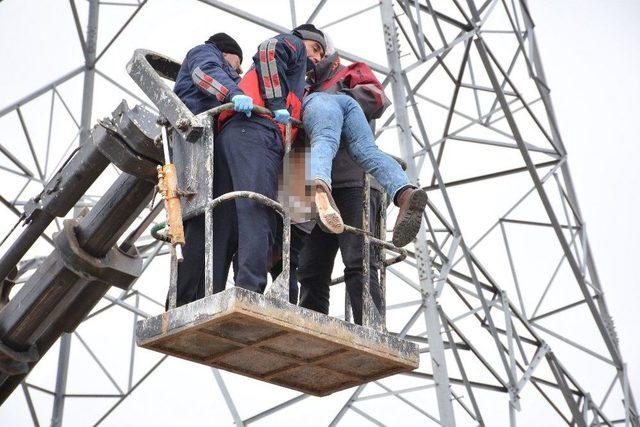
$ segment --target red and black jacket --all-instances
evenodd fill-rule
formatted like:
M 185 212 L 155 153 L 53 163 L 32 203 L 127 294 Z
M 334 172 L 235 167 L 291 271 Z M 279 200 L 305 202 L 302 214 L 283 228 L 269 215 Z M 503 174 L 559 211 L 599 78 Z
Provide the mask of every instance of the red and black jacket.
M 300 120 L 302 115 L 301 100 L 304 92 L 307 67 L 307 58 L 305 46 L 299 37 L 289 34 L 280 34 L 261 43 L 253 58 L 254 64 L 241 80 L 238 86 L 244 93 L 252 98 L 255 105 L 264 106 L 272 110 L 288 109 L 292 118 Z M 219 120 L 219 125 L 222 126 L 236 112 L 228 111 L 221 114 Z M 284 140 L 284 125 L 277 124 L 281 131 L 283 142 Z M 296 129 L 294 128 L 291 136 L 295 139 Z

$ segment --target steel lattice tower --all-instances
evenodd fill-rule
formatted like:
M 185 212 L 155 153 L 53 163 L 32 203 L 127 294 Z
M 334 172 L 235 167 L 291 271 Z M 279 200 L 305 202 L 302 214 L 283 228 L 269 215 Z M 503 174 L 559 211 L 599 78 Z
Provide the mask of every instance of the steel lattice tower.
M 388 330 L 422 345 L 421 369 L 409 375 L 379 381 L 330 397 L 337 405 L 330 425 L 338 425 L 350 415 L 359 422 L 381 425 L 515 425 L 521 416 L 529 420 L 539 416 L 545 425 L 640 425 L 624 362 L 592 256 L 536 42 L 533 19 L 524 0 L 383 0 L 350 2 L 349 10 L 323 27 L 349 24 L 363 37 L 383 35 L 383 42 L 364 52 L 339 51 L 344 60 L 367 62 L 378 74 L 394 104 L 379 122 L 376 135 L 382 148 L 405 159 L 410 177 L 429 192 L 430 200 L 419 235 L 405 263 L 387 269 Z M 86 31 L 74 0 L 68 1 L 82 47 L 84 64 L 0 111 L 25 137 L 28 158 L 0 144 L 2 173 L 20 184 L 0 191 L 0 200 L 18 219 L 26 199 L 38 191 L 56 169 L 51 162 L 62 162 L 73 145 L 85 141 L 97 112 L 93 110 L 96 75 L 133 103 L 149 104 L 130 81 L 119 81 L 99 70 L 100 60 L 138 15 L 143 14 L 147 1 L 111 2 L 88 1 Z M 110 292 L 77 331 L 60 339 L 55 383 L 50 388 L 29 378 L 13 396 L 21 395 L 35 425 L 43 422 L 32 394 L 48 395 L 52 425 L 63 425 L 65 402 L 78 397 L 109 402 L 89 418 L 91 423 L 108 421 L 126 399 L 136 399 L 137 390 L 167 358 L 154 356 L 141 373 L 133 370 L 140 351 L 128 344 L 126 372 L 113 373 L 102 361 L 104 356 L 86 339 L 85 324 L 116 309 L 136 319 L 161 311 L 163 303 L 137 284 L 127 291 Z M 312 6 L 291 0 L 283 12 L 291 21 L 276 23 L 241 8 L 238 2 L 199 0 L 222 16 L 234 15 L 250 26 L 286 33 L 291 25 L 316 21 L 334 0 L 315 1 Z M 70 362 L 72 341 L 83 347 L 112 386 L 112 393 L 68 393 L 66 380 L 75 367 Z M 310 400 L 305 394 L 296 395 L 260 411 L 246 412 L 237 405 L 228 375 L 214 370 L 213 377 L 236 426 L 270 418 Z M 34 143 L 24 111 L 50 95 L 50 116 L 38 118 L 49 123 L 46 148 Z M 127 18 L 101 50 L 96 49 L 101 8 L 129 7 Z M 137 241 L 149 271 L 165 274 L 167 265 L 166 247 L 146 236 Z M 56 148 L 51 124 L 55 107 L 65 110 L 78 133 L 68 146 Z M 77 120 L 59 87 L 82 75 L 81 119 Z M 42 259 L 36 254 L 22 261 L 16 282 L 22 284 Z M 363 27 L 359 20 L 376 14 L 376 27 Z M 52 364 L 45 365 L 36 378 L 53 377 Z M 76 210 L 92 206 L 96 198 L 86 195 Z M 154 219 L 160 209 L 149 209 L 145 214 Z M 390 208 L 390 222 L 396 213 Z

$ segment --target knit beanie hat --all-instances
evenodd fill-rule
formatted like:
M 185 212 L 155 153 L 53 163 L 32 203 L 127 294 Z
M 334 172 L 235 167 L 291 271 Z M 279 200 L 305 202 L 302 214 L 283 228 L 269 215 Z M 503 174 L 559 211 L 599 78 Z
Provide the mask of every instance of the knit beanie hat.
M 243 55 L 242 50 L 238 43 L 231 37 L 225 33 L 218 33 L 211 36 L 206 42 L 215 44 L 223 53 L 236 54 L 239 58 L 242 63 Z
M 324 33 L 318 29 L 312 24 L 303 24 L 293 29 L 292 34 L 297 36 L 304 40 L 310 40 L 318 42 L 322 47 L 323 51 L 326 52 L 327 48 L 327 44 L 325 38 Z

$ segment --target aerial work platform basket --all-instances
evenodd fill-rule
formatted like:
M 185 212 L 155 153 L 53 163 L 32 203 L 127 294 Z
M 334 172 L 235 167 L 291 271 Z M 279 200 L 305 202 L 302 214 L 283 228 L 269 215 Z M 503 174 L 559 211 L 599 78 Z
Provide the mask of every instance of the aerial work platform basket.
M 363 242 L 362 326 L 350 322 L 350 309 L 347 304 L 343 320 L 300 307 L 289 303 L 289 252 L 291 233 L 290 191 L 295 183 L 291 183 L 290 124 L 287 130 L 282 178 L 283 202 L 279 203 L 262 195 L 246 191 L 235 191 L 213 199 L 213 127 L 216 115 L 233 106 L 227 104 L 194 116 L 161 78 L 174 80 L 180 67 L 176 62 L 153 52 L 137 50 L 127 67 L 129 73 L 159 110 L 172 159 L 177 167 L 177 182 L 182 194 L 189 194 L 182 204 L 182 218 L 187 219 L 200 214 L 205 214 L 205 297 L 176 308 L 177 265 L 180 257 L 172 250 L 170 287 L 167 312 L 139 322 L 136 329 L 137 344 L 142 347 L 318 396 L 323 396 L 387 376 L 416 369 L 419 364 L 418 346 L 386 331 L 384 299 L 386 267 L 405 258 L 406 252 L 385 241 L 384 209 L 380 212 L 378 237 L 369 233 L 370 193 L 369 176 L 365 178 L 363 194 L 363 229 L 345 226 L 345 232 L 361 235 Z M 281 215 L 283 223 L 282 254 L 282 272 L 263 295 L 237 287 L 213 294 L 212 264 L 213 252 L 212 216 L 215 207 L 238 198 L 248 198 L 275 210 Z M 381 279 L 382 311 L 374 305 L 369 288 L 370 245 L 377 247 Z M 256 113 L 271 114 L 267 109 L 254 108 Z M 386 257 L 386 250 L 396 252 L 396 256 Z
M 381 331 L 350 323 L 293 305 L 281 299 L 258 294 L 238 287 L 234 287 L 138 323 L 136 334 L 138 345 L 167 354 L 244 375 L 318 396 L 322 396 L 383 377 L 417 368 L 418 360 L 414 344 Z

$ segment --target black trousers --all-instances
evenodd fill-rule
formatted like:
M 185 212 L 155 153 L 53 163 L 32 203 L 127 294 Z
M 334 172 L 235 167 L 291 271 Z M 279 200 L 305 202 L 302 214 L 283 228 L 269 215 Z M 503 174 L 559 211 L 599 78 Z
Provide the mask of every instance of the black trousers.
M 299 260 L 299 255 L 305 244 L 308 234 L 292 224 L 291 229 L 290 254 L 290 267 L 289 290 L 289 302 L 297 305 L 299 293 L 297 277 L 297 273 Z M 279 219 L 276 238 L 276 244 L 273 250 L 278 252 L 278 261 L 272 267 L 270 271 L 271 276 L 274 282 L 282 271 L 282 259 L 281 255 L 282 249 L 282 221 Z
M 184 222 L 185 244 L 183 248 L 183 261 L 178 264 L 178 275 L 176 295 L 176 306 L 180 306 L 204 297 L 204 287 L 205 283 L 204 274 L 204 260 L 205 230 L 204 215 L 199 215 Z M 168 298 L 167 296 L 166 308 L 168 309 Z
M 344 272 L 346 288 L 351 305 L 355 322 L 361 325 L 362 317 L 362 251 L 363 237 L 349 233 L 335 234 L 324 233 L 317 224 L 308 237 L 300 253 L 298 263 L 297 278 L 300 283 L 300 306 L 327 314 L 329 309 L 330 284 L 335 258 L 339 248 L 345 267 Z M 337 188 L 331 192 L 345 224 L 362 228 L 362 188 Z M 381 291 L 378 278 L 377 257 L 378 252 L 373 245 L 370 252 L 370 291 L 374 304 L 381 310 Z M 381 193 L 372 189 L 370 208 L 370 232 L 375 233 L 379 224 L 377 220 L 380 209 L 385 209 L 381 205 Z
M 237 268 L 234 276 L 236 285 L 256 292 L 263 292 L 267 282 L 267 270 L 272 248 L 275 242 L 277 213 L 270 208 L 249 199 L 237 199 L 218 206 L 213 213 L 213 279 L 214 293 L 224 290 L 231 263 L 236 256 Z M 249 119 L 242 114 L 238 114 L 228 122 L 215 139 L 214 158 L 214 198 L 231 191 L 247 190 L 259 193 L 275 200 L 277 195 L 278 172 L 282 161 L 283 148 L 279 132 L 275 126 L 265 126 L 259 117 Z M 177 301 L 178 306 L 204 297 L 204 215 L 185 221 L 185 234 L 184 261 L 178 266 Z

